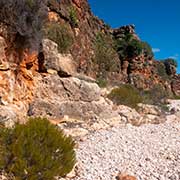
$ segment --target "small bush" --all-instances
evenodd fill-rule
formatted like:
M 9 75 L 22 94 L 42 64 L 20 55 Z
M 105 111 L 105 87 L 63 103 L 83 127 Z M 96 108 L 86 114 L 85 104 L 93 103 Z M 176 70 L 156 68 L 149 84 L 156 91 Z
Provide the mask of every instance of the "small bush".
M 125 60 L 127 58 L 132 58 L 137 56 L 141 54 L 142 52 L 142 46 L 140 41 L 133 38 L 134 37 L 130 34 L 127 34 L 124 38 L 115 40 L 115 47 L 119 55 L 120 59 Z
M 129 106 L 133 108 L 136 108 L 138 103 L 141 103 L 142 101 L 142 99 L 138 90 L 134 87 L 130 85 L 121 85 L 120 87 L 113 89 L 109 95 L 108 94 L 108 98 L 112 100 L 112 101 L 118 105 L 122 104 L 125 105 Z
M 180 95 L 175 95 L 174 94 L 173 99 L 180 100 Z
M 70 172 L 73 167 L 75 163 L 75 153 L 73 149 L 74 147 L 74 143 L 70 137 L 66 137 L 63 132 L 58 130 L 54 125 L 50 124 L 48 120 L 39 118 L 34 118 L 36 119 L 31 119 L 24 125 L 17 124 L 14 129 L 0 129 L 0 169 L 5 171 L 7 174 L 11 174 L 18 180 L 50 180 L 54 179 L 54 176 L 63 176 Z
M 46 37 L 51 40 L 57 43 L 58 45 L 58 49 L 60 53 L 66 53 L 70 48 L 73 43 L 73 37 L 70 32 L 70 31 L 66 25 L 60 24 L 53 22 L 52 23 L 48 23 L 44 29 L 44 31 L 45 37 Z

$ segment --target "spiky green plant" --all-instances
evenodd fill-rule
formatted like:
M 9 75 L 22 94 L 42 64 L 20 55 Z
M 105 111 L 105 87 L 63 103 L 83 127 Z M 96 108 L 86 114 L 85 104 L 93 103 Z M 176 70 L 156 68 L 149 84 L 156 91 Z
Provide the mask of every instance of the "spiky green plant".
M 35 119 L 30 119 L 27 123 L 22 125 L 18 124 L 17 123 L 13 129 L 0 129 L 0 169 L 5 171 L 8 174 L 12 174 L 16 180 L 52 180 L 56 176 L 62 177 L 71 171 L 75 163 L 75 159 L 74 144 L 71 137 L 65 136 L 63 132 L 58 129 L 53 125 L 49 123 L 48 119 L 34 118 Z
M 78 27 L 78 23 L 77 12 L 76 10 L 72 5 L 69 9 L 69 15 L 70 23 L 73 28 Z

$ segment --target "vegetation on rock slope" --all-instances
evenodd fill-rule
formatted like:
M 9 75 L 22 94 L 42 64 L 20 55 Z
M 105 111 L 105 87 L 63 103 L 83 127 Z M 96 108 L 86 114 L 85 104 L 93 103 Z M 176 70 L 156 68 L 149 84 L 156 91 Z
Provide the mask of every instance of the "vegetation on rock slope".
M 49 23 L 48 22 L 44 28 L 44 33 L 45 37 L 57 43 L 59 52 L 62 53 L 67 53 L 73 43 L 73 37 L 67 25 L 65 24 L 60 24 L 53 22 Z
M 56 176 L 62 177 L 71 171 L 75 163 L 74 143 L 70 137 L 66 137 L 63 132 L 57 129 L 54 125 L 50 124 L 47 119 L 36 118 L 34 119 L 30 119 L 27 123 L 22 125 L 18 124 L 12 129 L 8 129 L 0 128 L 0 170 L 4 170 L 7 174 L 14 175 L 15 179 L 26 180 L 52 180 Z

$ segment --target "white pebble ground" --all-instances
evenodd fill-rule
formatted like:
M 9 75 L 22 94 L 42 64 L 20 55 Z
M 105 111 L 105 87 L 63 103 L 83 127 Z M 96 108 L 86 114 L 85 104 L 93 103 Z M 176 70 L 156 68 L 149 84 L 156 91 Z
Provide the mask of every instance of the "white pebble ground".
M 115 176 L 120 172 L 127 173 L 135 176 L 139 180 L 180 180 L 180 122 L 169 123 L 165 122 L 167 123 L 155 125 L 151 124 L 143 125 L 139 127 L 135 127 L 131 125 L 123 125 L 120 127 L 113 128 L 110 130 L 104 130 L 93 133 L 87 136 L 86 140 L 79 143 L 79 147 L 77 150 L 77 157 L 79 165 L 79 175 L 74 180 L 113 180 Z

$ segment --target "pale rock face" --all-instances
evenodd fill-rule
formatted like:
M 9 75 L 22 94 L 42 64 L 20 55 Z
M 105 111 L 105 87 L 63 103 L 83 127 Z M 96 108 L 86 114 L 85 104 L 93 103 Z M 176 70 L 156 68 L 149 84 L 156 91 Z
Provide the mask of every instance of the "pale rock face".
M 134 125 L 140 125 L 142 122 L 142 116 L 134 109 L 130 109 L 132 108 L 122 105 L 121 104 L 118 108 L 118 111 L 119 115 L 125 119 L 126 119 L 126 123 L 130 123 Z
M 13 108 L 6 106 L 0 106 L 0 123 L 4 125 L 6 127 L 13 127 L 15 122 L 17 119 L 17 115 L 15 113 Z
M 176 114 L 176 112 L 180 112 L 180 100 L 168 100 L 168 104 L 169 102 L 168 106 L 171 112 L 172 109 Z
M 43 42 L 43 52 L 45 57 L 44 61 L 44 65 L 47 71 L 52 69 L 58 72 L 59 72 L 60 76 L 71 76 L 75 74 L 76 74 L 76 70 L 74 60 L 73 62 L 73 57 L 69 54 L 60 54 L 58 51 L 58 45 L 54 42 L 48 39 L 44 39 Z
M 88 117 L 90 112 L 93 112 L 93 114 L 99 114 L 102 110 L 102 108 L 95 104 L 100 100 L 101 94 L 100 89 L 96 83 L 92 83 L 72 77 L 68 78 L 61 78 L 57 75 L 47 75 L 47 77 L 44 77 L 38 86 L 34 100 L 30 105 L 29 114 L 36 116 L 40 115 L 45 116 L 58 118 L 62 118 L 64 115 L 68 115 L 69 117 L 76 118 L 83 118 Z
M 76 128 L 68 130 L 67 129 L 64 131 L 67 135 L 71 135 L 73 137 L 82 137 L 86 136 L 89 132 L 89 131 L 83 128 Z

